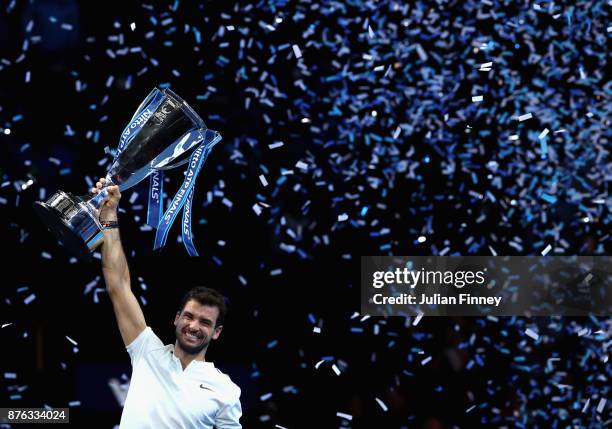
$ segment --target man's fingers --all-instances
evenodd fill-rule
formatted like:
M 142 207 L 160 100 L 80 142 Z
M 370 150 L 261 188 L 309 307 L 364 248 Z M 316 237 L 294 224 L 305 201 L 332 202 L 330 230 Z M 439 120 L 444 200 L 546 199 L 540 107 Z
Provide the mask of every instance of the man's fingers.
M 112 196 L 117 198 L 121 198 L 121 194 L 118 186 L 111 186 L 107 188 L 109 192 L 109 195 L 113 195 Z
M 92 188 L 91 187 L 91 192 L 95 194 L 97 194 L 99 192 L 98 188 L 94 188 L 96 187 Z
M 104 178 L 100 178 L 99 182 L 103 183 L 102 184 L 106 183 L 106 179 Z

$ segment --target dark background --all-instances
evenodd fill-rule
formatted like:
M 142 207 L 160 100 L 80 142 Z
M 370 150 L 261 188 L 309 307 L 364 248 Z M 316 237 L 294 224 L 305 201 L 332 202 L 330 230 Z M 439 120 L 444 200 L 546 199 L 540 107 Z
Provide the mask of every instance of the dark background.
M 338 46 L 305 44 L 304 32 L 314 26 L 315 41 L 343 33 L 355 51 L 368 49 L 361 24 L 342 21 L 366 10 L 376 23 L 402 21 L 390 4 L 357 3 L 342 12 L 325 14 L 308 2 L 243 4 L 227 2 L 88 2 L 48 1 L 3 2 L 0 14 L 0 126 L 12 132 L 0 135 L 0 196 L 7 201 L 0 206 L 3 272 L 0 313 L 2 352 L 0 378 L 0 405 L 6 407 L 71 406 L 71 422 L 78 427 L 114 427 L 122 412 L 107 383 L 131 372 L 106 293 L 84 290 L 91 281 L 104 289 L 99 262 L 77 263 L 51 238 L 31 208 L 34 201 L 59 189 L 79 194 L 87 193 L 86 175 L 93 179 L 106 174 L 105 147 L 114 148 L 127 121 L 153 86 L 168 85 L 186 100 L 223 139 L 213 150 L 198 180 L 194 205 L 194 235 L 200 258 L 189 258 L 176 238 L 176 226 L 162 252 L 152 252 L 154 233 L 139 230 L 146 217 L 146 183 L 123 193 L 121 231 L 132 274 L 132 288 L 144 305 L 147 322 L 166 344 L 173 341 L 172 321 L 182 294 L 197 284 L 217 288 L 230 299 L 230 311 L 223 334 L 206 355 L 242 388 L 243 427 L 329 428 L 334 427 L 436 428 L 455 427 L 558 427 L 559 423 L 595 427 L 609 419 L 609 403 L 601 414 L 593 408 L 609 391 L 610 363 L 604 360 L 606 336 L 589 340 L 576 336 L 577 326 L 610 333 L 607 319 L 424 318 L 417 327 L 400 318 L 363 318 L 359 313 L 359 255 L 440 254 L 491 254 L 490 245 L 500 254 L 538 254 L 549 243 L 564 254 L 609 254 L 609 153 L 595 159 L 572 147 L 560 153 L 553 170 L 536 164 L 527 147 L 517 147 L 519 166 L 503 173 L 501 189 L 489 186 L 487 162 L 504 150 L 493 144 L 510 134 L 507 116 L 527 109 L 495 109 L 510 81 L 483 83 L 490 117 L 470 107 L 455 117 L 459 104 L 469 105 L 471 85 L 460 81 L 461 63 L 474 46 L 469 40 L 439 51 L 451 70 L 443 86 L 448 98 L 432 105 L 419 103 L 436 92 L 407 68 L 413 61 L 382 45 L 380 54 L 389 64 L 398 63 L 394 83 L 384 83 L 386 102 L 377 97 L 372 80 L 346 77 L 331 83 Z M 563 96 L 554 123 L 570 129 L 570 139 L 586 145 L 585 153 L 608 143 L 609 127 L 593 122 L 584 127 L 573 115 L 594 106 L 606 111 L 610 106 L 604 82 L 570 83 L 563 74 L 546 82 Z M 532 177 L 545 182 L 555 176 L 559 181 L 559 203 L 544 206 L 521 198 Z M 471 4 L 452 2 L 435 5 L 411 4 L 411 11 L 441 9 L 441 14 L 466 25 L 476 13 Z M 367 135 L 392 134 L 395 126 L 383 121 L 395 117 L 407 124 L 397 145 L 401 153 L 370 142 Z M 448 28 L 430 29 L 418 12 L 411 12 L 424 50 L 436 52 L 434 35 Z M 411 147 L 418 162 L 416 178 L 391 172 Z M 300 44 L 308 73 L 293 60 L 269 60 L 289 56 L 291 49 L 277 50 L 284 42 Z M 249 88 L 263 89 L 283 91 L 270 107 L 249 96 Z M 601 57 L 586 50 L 570 66 L 599 69 Z M 440 117 L 453 114 L 442 136 L 426 137 L 434 128 L 427 117 Z M 574 201 L 571 190 L 579 188 L 593 198 L 606 198 L 606 206 Z M 528 16 L 529 4 L 505 5 L 508 20 Z M 540 326 L 544 339 L 534 346 L 525 341 L 525 327 Z M 472 199 L 467 189 L 482 193 L 490 189 L 505 205 Z M 164 189 L 172 196 L 182 180 L 181 171 L 172 171 Z M 534 63 L 520 67 L 520 81 L 528 83 L 539 71 Z M 370 98 L 353 112 L 343 98 L 361 93 Z M 463 158 L 467 162 L 450 177 L 442 173 L 450 160 Z M 523 44 L 508 63 L 518 64 L 531 53 Z M 270 24 L 280 15 L 284 20 L 273 33 L 262 30 L 260 20 Z M 252 29 L 248 36 L 235 31 L 218 36 L 220 26 Z M 478 22 L 482 34 L 497 33 L 493 21 Z M 141 51 L 109 56 L 107 50 L 141 47 Z M 271 205 L 258 217 L 251 207 L 258 201 Z M 369 125 L 371 109 L 379 109 L 382 122 Z M 562 24 L 541 16 L 542 25 L 561 30 Z M 577 52 L 589 45 L 587 36 L 573 44 Z M 544 127 L 519 128 L 522 138 Z M 521 199 L 514 215 L 509 214 L 510 199 Z M 312 167 L 305 173 L 294 166 L 301 159 Z M 555 370 L 546 370 L 549 358 L 560 358 Z M 486 51 L 473 55 L 479 64 L 488 60 Z M 353 65 L 361 61 L 361 52 L 344 61 Z M 560 225 L 565 245 L 551 232 Z M 275 140 L 286 143 L 280 150 L 268 149 Z M 300 78 L 309 89 L 306 93 L 293 83 Z M 589 213 L 596 218 L 586 225 L 579 220 Z M 351 423 L 335 415 L 339 412 L 353 415 Z M 264 174 L 271 184 L 264 188 L 257 176 Z M 589 412 L 580 412 L 587 398 L 592 398 Z M 418 90 L 412 97 L 402 96 L 409 86 Z M 383 181 L 382 187 L 368 186 L 372 178 Z M 425 245 L 415 241 L 420 234 L 428 236 Z M 342 213 L 350 214 L 347 223 L 337 221 Z M 601 15 L 592 25 L 603 31 Z M 283 180 L 282 169 L 297 171 Z M 310 116 L 318 129 L 300 120 Z M 299 11 L 307 18 L 290 22 Z M 24 301 L 33 292 L 37 298 L 27 305 Z M 333 106 L 340 106 L 341 115 L 331 114 Z M 241 52 L 241 39 L 252 45 Z M 554 383 L 574 386 L 561 391 Z M 77 352 L 66 336 L 78 341 Z M 446 148 L 459 145 L 452 157 Z M 259 80 L 263 71 L 274 77 Z M 193 27 L 202 34 L 198 44 Z M 385 412 L 374 399 L 385 402 Z

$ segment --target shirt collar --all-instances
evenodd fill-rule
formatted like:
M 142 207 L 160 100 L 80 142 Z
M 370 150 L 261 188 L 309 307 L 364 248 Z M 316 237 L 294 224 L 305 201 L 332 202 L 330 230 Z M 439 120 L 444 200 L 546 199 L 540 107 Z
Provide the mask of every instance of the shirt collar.
M 214 363 L 206 361 L 192 360 L 185 369 L 186 370 L 191 367 L 198 368 L 202 368 L 202 369 L 210 367 L 210 368 L 214 368 Z M 174 344 L 169 344 L 165 346 L 166 350 L 170 352 L 172 359 L 176 362 L 182 367 L 181 363 L 179 358 L 175 356 L 174 351 Z

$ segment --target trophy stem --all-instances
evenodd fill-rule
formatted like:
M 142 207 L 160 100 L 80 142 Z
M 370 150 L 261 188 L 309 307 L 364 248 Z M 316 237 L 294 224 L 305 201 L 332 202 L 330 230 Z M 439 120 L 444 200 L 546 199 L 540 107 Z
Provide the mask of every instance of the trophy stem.
M 99 210 L 100 206 L 101 206 L 104 199 L 108 194 L 108 186 L 114 186 L 114 184 L 107 176 L 105 179 L 105 183 L 97 194 L 91 193 L 79 198 L 81 198 L 84 203 L 88 205 L 94 210 Z

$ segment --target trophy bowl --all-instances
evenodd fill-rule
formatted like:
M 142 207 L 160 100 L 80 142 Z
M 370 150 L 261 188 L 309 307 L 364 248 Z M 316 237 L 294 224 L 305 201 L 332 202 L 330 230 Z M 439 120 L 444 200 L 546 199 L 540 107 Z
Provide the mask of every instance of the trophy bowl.
M 103 232 L 98 216 L 99 208 L 108 192 L 105 188 L 117 184 L 121 192 L 139 183 L 153 172 L 171 169 L 188 162 L 187 152 L 204 142 L 209 149 L 221 139 L 218 133 L 208 129 L 197 113 L 182 99 L 169 89 L 159 89 L 155 88 L 147 97 L 139 107 L 121 136 L 116 156 L 106 176 L 105 184 L 98 194 L 78 196 L 59 190 L 43 202 L 34 202 L 34 208 L 48 229 L 68 251 L 81 260 L 89 260 L 93 250 L 103 242 Z

